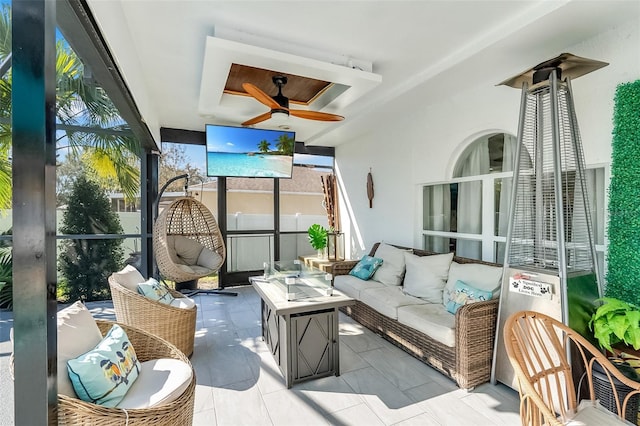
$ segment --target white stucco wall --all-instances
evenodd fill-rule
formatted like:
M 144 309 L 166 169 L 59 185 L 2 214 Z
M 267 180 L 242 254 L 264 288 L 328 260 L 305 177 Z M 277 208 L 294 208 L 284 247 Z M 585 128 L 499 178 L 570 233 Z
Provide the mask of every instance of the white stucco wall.
M 343 227 L 352 257 L 357 257 L 369 250 L 373 243 L 381 241 L 410 246 L 420 246 L 418 213 L 421 200 L 420 184 L 442 182 L 450 179 L 457 158 L 467 145 L 479 135 L 499 131 L 516 134 L 521 91 L 503 86 L 496 86 L 499 80 L 491 84 L 484 83 L 466 91 L 429 104 L 398 121 L 388 122 L 380 121 L 369 133 L 336 147 L 336 161 L 341 185 L 349 195 L 341 212 Z M 570 45 L 556 54 L 564 52 L 608 62 L 609 66 L 575 80 L 572 84 L 575 106 L 587 164 L 610 163 L 613 101 L 617 84 L 640 79 L 640 19 L 636 19 L 578 44 Z M 371 167 L 375 185 L 374 209 L 369 209 L 366 191 L 366 175 Z

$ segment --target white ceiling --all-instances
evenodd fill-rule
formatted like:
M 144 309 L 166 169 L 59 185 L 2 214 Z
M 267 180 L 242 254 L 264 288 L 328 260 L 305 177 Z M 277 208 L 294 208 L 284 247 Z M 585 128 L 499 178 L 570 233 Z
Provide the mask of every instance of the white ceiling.
M 290 117 L 289 124 L 299 140 L 314 145 L 336 146 L 364 133 L 376 122 L 409 113 L 420 106 L 478 84 L 496 84 L 564 51 L 578 42 L 640 15 L 640 1 L 312 1 L 284 1 L 88 0 L 89 6 L 146 122 L 158 142 L 160 127 L 202 131 L 206 123 L 236 125 L 269 109 L 252 98 L 223 94 L 220 86 L 232 62 L 274 69 L 291 74 L 310 75 L 350 86 L 342 95 L 309 108 L 344 115 L 345 121 L 328 123 Z M 258 127 L 271 128 L 273 124 L 266 121 Z

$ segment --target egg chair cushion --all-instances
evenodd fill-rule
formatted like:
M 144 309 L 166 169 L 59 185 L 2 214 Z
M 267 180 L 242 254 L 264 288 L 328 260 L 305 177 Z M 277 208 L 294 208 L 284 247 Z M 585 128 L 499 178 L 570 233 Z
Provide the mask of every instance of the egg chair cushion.
M 176 235 L 174 240 L 174 244 L 175 252 L 178 258 L 178 259 L 182 260 L 184 264 L 189 265 L 193 265 L 197 264 L 200 254 L 204 247 L 204 246 L 197 241 L 180 235 Z
M 196 264 L 199 266 L 212 270 L 217 270 L 220 266 L 222 262 L 221 256 L 217 253 L 204 247 L 198 257 Z

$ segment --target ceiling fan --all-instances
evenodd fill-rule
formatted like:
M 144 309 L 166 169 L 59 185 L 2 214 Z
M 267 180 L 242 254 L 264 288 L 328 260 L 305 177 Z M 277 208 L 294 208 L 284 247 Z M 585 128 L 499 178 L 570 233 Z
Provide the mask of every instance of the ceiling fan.
M 322 121 L 340 121 L 345 118 L 335 114 L 313 111 L 289 109 L 289 99 L 282 94 L 282 88 L 287 82 L 287 76 L 276 75 L 272 77 L 272 81 L 278 87 L 278 94 L 273 98 L 251 83 L 243 83 L 242 86 L 247 93 L 263 104 L 270 108 L 270 111 L 243 122 L 242 125 L 245 126 L 256 124 L 271 118 L 273 114 L 280 114 L 288 116 L 290 115 L 301 118 Z

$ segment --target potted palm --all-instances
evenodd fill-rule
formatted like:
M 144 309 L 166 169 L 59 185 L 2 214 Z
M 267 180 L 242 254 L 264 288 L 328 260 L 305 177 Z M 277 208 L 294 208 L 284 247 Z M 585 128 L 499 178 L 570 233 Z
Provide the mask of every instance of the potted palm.
M 328 231 L 322 226 L 318 224 L 312 224 L 308 229 L 308 234 L 309 242 L 314 249 L 317 250 L 319 259 L 324 257 L 324 251 L 327 245 L 327 237 Z

